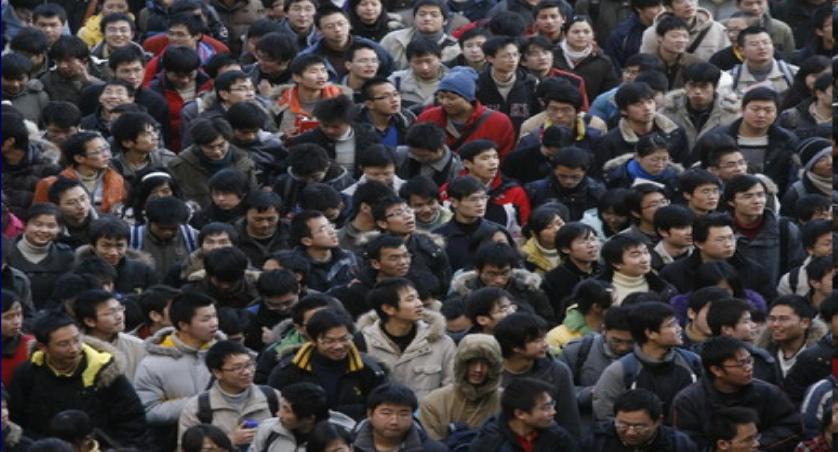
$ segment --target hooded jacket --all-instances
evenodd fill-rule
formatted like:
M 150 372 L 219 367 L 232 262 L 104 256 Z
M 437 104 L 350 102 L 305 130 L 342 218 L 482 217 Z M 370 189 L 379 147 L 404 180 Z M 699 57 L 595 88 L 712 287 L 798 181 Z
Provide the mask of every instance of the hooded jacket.
M 709 60 L 712 55 L 730 45 L 725 29 L 724 25 L 715 21 L 711 12 L 703 8 L 699 7 L 693 20 L 689 23 L 690 47 L 706 29 L 707 30 L 700 43 L 692 54 L 705 61 Z M 657 25 L 662 18 L 674 13 L 667 11 L 663 11 L 655 17 L 652 25 L 646 29 L 642 36 L 642 43 L 640 49 L 640 53 L 644 53 L 656 55 L 658 50 L 658 43 L 656 29 Z
M 495 415 L 481 427 L 477 437 L 472 443 L 469 452 L 524 452 L 517 439 L 517 435 L 509 428 L 508 419 L 504 414 Z M 533 443 L 532 452 L 553 452 L 557 451 L 568 452 L 582 452 L 574 438 L 575 435 L 558 424 L 554 421 L 549 427 L 537 430 L 538 434 Z
M 448 436 L 448 428 L 450 424 L 457 422 L 465 423 L 470 428 L 478 428 L 486 420 L 500 409 L 500 377 L 503 361 L 499 345 L 492 335 L 478 334 L 469 334 L 461 340 L 454 358 L 454 382 L 431 392 L 427 396 L 420 399 L 418 418 L 432 439 L 443 440 Z M 476 359 L 481 359 L 488 362 L 485 381 L 479 387 L 468 382 L 468 363 Z
M 595 162 L 591 172 L 596 172 L 598 168 L 602 168 L 607 161 L 624 154 L 633 153 L 640 137 L 634 131 L 625 118 L 620 118 L 617 128 L 611 130 L 600 139 L 598 149 L 594 150 Z M 669 152 L 673 161 L 688 167 L 691 163 L 686 133 L 674 122 L 660 113 L 655 113 L 653 131 L 669 136 Z
M 636 159 L 634 154 L 624 154 L 607 161 L 603 167 L 604 177 L 606 185 L 609 189 L 622 188 L 630 188 L 639 177 L 635 178 L 630 172 L 628 168 L 630 162 Z M 662 172 L 653 179 L 646 179 L 656 183 L 664 185 L 669 193 L 677 193 L 678 181 L 679 176 L 684 170 L 682 165 L 674 163 L 669 163 Z
M 68 246 L 54 241 L 49 244 L 46 257 L 38 263 L 30 262 L 19 250 L 17 244 L 23 239 L 21 235 L 14 243 L 7 252 L 8 254 L 5 260 L 7 264 L 25 273 L 29 277 L 32 293 L 32 297 L 37 309 L 43 309 L 53 292 L 56 280 L 72 266 L 74 258 L 74 253 Z
M 136 392 L 124 374 L 124 357 L 115 348 L 104 342 L 88 336 L 83 336 L 81 362 L 71 376 L 57 376 L 46 362 L 47 358 L 43 351 L 34 351 L 29 361 L 19 366 L 9 387 L 9 409 L 12 421 L 20 425 L 26 432 L 34 437 L 50 437 L 48 428 L 50 419 L 56 414 L 67 409 L 81 409 L 89 416 L 93 427 L 98 428 L 114 438 L 121 445 L 143 448 L 145 444 L 146 418 Z M 34 350 L 36 342 L 30 343 Z
M 207 349 L 216 341 L 226 339 L 222 333 L 217 333 L 214 341 L 206 345 L 199 350 L 185 344 L 176 336 L 174 327 L 166 327 L 145 340 L 147 355 L 140 363 L 135 374 L 134 385 L 146 412 L 146 418 L 149 424 L 159 426 L 176 425 L 183 409 L 190 398 L 207 389 L 211 380 L 211 375 L 204 362 Z
M 706 120 L 700 129 L 696 129 L 689 112 L 688 105 L 688 100 L 685 89 L 678 89 L 668 92 L 665 96 L 664 105 L 660 112 L 678 125 L 684 132 L 687 138 L 689 149 L 693 148 L 697 140 L 709 131 L 717 127 L 731 123 L 740 116 L 739 107 L 727 96 L 715 95 L 711 109 Z
M 4 100 L 10 101 L 17 111 L 19 111 L 24 118 L 34 122 L 36 124 L 40 124 L 41 118 L 41 113 L 43 109 L 49 101 L 49 96 L 44 90 L 44 85 L 39 79 L 33 79 L 28 81 L 22 90 L 18 93 L 14 95 L 10 95 L 4 92 L 2 96 Z
M 541 289 L 542 277 L 536 273 L 518 268 L 514 268 L 508 282 L 504 288 L 513 298 L 517 303 L 528 305 L 550 325 L 555 325 L 556 317 L 547 297 Z M 469 270 L 460 273 L 452 279 L 451 292 L 464 297 L 473 291 L 485 287 L 476 270 Z
M 170 162 L 168 167 L 179 184 L 185 199 L 198 203 L 202 208 L 206 208 L 211 201 L 208 179 L 214 174 L 205 167 L 197 154 L 203 152 L 196 144 L 185 149 L 174 159 Z M 246 152 L 230 144 L 228 152 L 232 154 L 229 167 L 239 171 L 243 173 L 251 189 L 257 188 L 255 165 Z
M 454 358 L 457 348 L 453 341 L 446 333 L 446 325 L 444 317 L 439 313 L 429 310 L 423 310 L 423 319 L 415 323 L 415 337 L 405 350 L 400 350 L 384 331 L 383 323 L 375 312 L 370 312 L 361 316 L 358 321 L 359 330 L 363 337 L 368 355 L 382 363 L 389 371 L 390 378 L 395 382 L 402 384 L 413 390 L 419 400 L 431 391 L 454 382 Z
M 687 387 L 676 396 L 672 404 L 672 426 L 689 435 L 698 446 L 703 448 L 709 446 L 709 424 L 707 420 L 712 418 L 713 412 L 722 408 L 735 406 L 751 408 L 757 412 L 759 421 L 756 427 L 761 435 L 759 451 L 792 451 L 799 440 L 802 432 L 800 415 L 786 395 L 777 387 L 756 378 L 733 394 L 722 393 L 713 386 L 710 378 L 705 377 Z
M 390 32 L 381 39 L 380 44 L 393 59 L 393 69 L 404 69 L 408 67 L 408 62 L 406 54 L 407 45 L 416 38 L 418 33 L 415 27 L 410 27 Z M 441 61 L 448 61 L 458 56 L 461 52 L 460 47 L 455 39 L 444 32 L 437 42 L 441 50 L 442 54 Z
M 247 452 L 305 452 L 306 448 L 306 443 L 299 443 L 294 433 L 286 428 L 280 421 L 278 417 L 271 417 L 261 422 L 250 446 Z M 330 410 L 329 413 L 328 422 L 333 425 L 339 426 L 348 431 L 352 431 L 355 427 L 356 423 L 353 419 L 342 413 Z M 266 444 L 273 434 L 272 443 Z

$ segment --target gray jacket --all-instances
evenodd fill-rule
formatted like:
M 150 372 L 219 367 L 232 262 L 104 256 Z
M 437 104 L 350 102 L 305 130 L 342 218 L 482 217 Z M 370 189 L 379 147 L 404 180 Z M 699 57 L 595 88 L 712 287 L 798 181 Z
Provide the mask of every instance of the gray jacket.
M 805 258 L 799 230 L 796 224 L 791 221 L 780 221 L 777 215 L 766 209 L 763 215 L 763 224 L 754 238 L 750 239 L 737 232 L 736 236 L 737 248 L 748 258 L 763 265 L 768 271 L 770 282 L 776 286 L 781 276 L 790 270 L 794 265 L 802 262 Z M 785 250 L 781 252 L 781 234 L 780 227 L 785 225 L 788 229 Z M 784 253 L 786 258 L 785 262 L 780 262 Z
M 739 117 L 740 114 L 738 106 L 731 98 L 718 95 L 714 98 L 712 109 L 706 121 L 700 130 L 696 130 L 687 109 L 687 104 L 688 100 L 684 89 L 677 89 L 666 94 L 663 108 L 659 111 L 685 130 L 690 150 L 693 148 L 697 140 L 707 132 L 718 126 L 729 124 Z
M 273 417 L 261 422 L 259 426 L 256 434 L 247 452 L 304 452 L 306 449 L 306 443 L 298 443 L 293 433 L 283 426 L 278 417 Z M 329 423 L 342 427 L 348 431 L 352 431 L 355 426 L 355 421 L 345 414 L 335 411 L 329 410 Z M 268 439 L 273 434 L 274 438 L 270 444 L 267 444 Z
M 587 337 L 575 339 L 564 346 L 558 358 L 570 368 L 573 374 L 577 398 L 580 408 L 585 407 L 590 408 L 592 404 L 593 389 L 605 369 L 619 357 L 610 350 L 601 334 L 593 333 L 591 346 L 586 356 L 580 357 L 581 348 Z

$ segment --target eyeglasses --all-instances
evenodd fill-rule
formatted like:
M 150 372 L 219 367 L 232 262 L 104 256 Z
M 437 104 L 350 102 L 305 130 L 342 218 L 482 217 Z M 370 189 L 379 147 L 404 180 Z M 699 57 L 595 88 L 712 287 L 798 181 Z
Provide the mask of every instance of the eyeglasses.
M 723 236 L 714 238 L 712 241 L 713 243 L 722 244 L 731 242 L 735 242 L 735 236 L 733 235 L 729 235 L 727 236 Z
M 345 21 L 339 21 L 341 22 L 330 23 L 332 24 L 327 24 L 321 27 L 323 29 L 329 30 L 333 30 L 347 28 L 349 27 L 349 23 Z
M 255 91 L 255 87 L 251 85 L 247 85 L 243 86 L 230 87 L 228 91 L 237 92 L 253 92 Z
M 352 335 L 346 335 L 338 338 L 330 337 L 326 337 L 318 338 L 317 341 L 323 345 L 327 346 L 349 344 L 352 340 Z
M 670 200 L 665 198 L 660 200 L 652 202 L 645 206 L 641 206 L 641 209 L 646 210 L 644 209 L 649 209 L 658 208 L 669 205 L 670 204 Z
M 405 207 L 407 208 L 401 208 L 390 213 L 385 215 L 385 218 L 400 217 L 410 216 L 414 214 L 414 209 L 410 207 Z
M 357 60 L 353 60 L 353 62 L 358 64 L 365 65 L 375 64 L 379 64 L 379 60 L 376 58 L 361 58 Z
M 654 425 L 644 424 L 632 424 L 626 423 L 622 421 L 615 421 L 615 426 L 618 430 L 623 431 L 633 430 L 635 432 L 639 434 L 646 432 L 651 429 Z
M 106 146 L 103 146 L 93 150 L 86 153 L 85 154 L 86 157 L 97 157 L 104 154 L 110 155 L 111 154 L 111 150 L 110 146 L 104 145 Z
M 747 163 L 745 159 L 738 159 L 740 160 L 730 162 L 726 162 L 720 166 L 721 168 L 726 169 L 733 169 L 738 167 L 742 167 L 747 165 Z
M 227 368 L 221 368 L 222 371 L 234 373 L 242 373 L 246 371 L 255 369 L 256 365 L 255 361 L 251 360 L 246 363 Z
M 501 277 L 509 276 L 512 272 L 512 268 L 508 268 L 498 271 L 490 270 L 482 271 L 481 274 L 485 276 L 490 278 Z
M 517 306 L 511 303 L 506 304 L 498 305 L 497 309 L 491 311 L 489 314 L 493 316 L 497 314 L 508 314 L 513 313 L 517 311 Z
M 736 364 L 725 364 L 721 367 L 730 368 L 745 368 L 752 367 L 754 363 L 754 359 L 752 356 L 748 356 L 748 357 L 740 360 L 736 360 Z
M 174 31 L 168 31 L 167 34 L 168 37 L 178 39 L 183 39 L 191 37 L 191 36 L 188 32 Z

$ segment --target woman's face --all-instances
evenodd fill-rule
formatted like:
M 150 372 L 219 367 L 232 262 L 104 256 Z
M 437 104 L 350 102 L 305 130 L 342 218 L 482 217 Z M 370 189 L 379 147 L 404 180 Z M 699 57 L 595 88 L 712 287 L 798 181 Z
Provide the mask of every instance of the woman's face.
M 584 21 L 572 23 L 566 34 L 566 41 L 570 47 L 576 50 L 583 50 L 592 44 L 593 40 L 593 31 L 590 25 Z
M 664 149 L 659 149 L 648 155 L 641 157 L 635 157 L 640 166 L 648 173 L 656 176 L 661 174 L 666 168 L 669 163 L 670 159 L 668 151 Z
M 378 19 L 382 12 L 382 4 L 380 0 L 363 0 L 355 7 L 355 12 L 364 24 L 373 24 Z
M 606 227 L 611 231 L 616 233 L 620 231 L 626 227 L 628 223 L 628 217 L 619 215 L 612 209 L 608 209 L 601 212 L 601 218 Z

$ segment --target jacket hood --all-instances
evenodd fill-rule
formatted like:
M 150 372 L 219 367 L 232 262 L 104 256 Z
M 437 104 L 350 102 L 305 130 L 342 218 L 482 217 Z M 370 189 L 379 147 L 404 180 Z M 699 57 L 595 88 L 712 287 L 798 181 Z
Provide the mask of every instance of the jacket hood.
M 272 332 L 275 338 L 282 338 L 294 328 L 293 320 L 292 318 L 288 318 L 281 321 L 272 328 Z
M 685 109 L 688 101 L 686 91 L 683 87 L 666 93 L 664 97 L 664 101 L 663 110 L 680 110 Z M 738 114 L 740 110 L 740 107 L 736 97 L 725 96 L 717 93 L 713 103 L 713 111 L 720 109 L 727 113 Z
M 542 281 L 542 277 L 536 273 L 517 268 L 512 270 L 512 274 L 507 287 L 513 286 L 526 291 L 538 291 Z M 464 296 L 481 285 L 476 270 L 469 270 L 454 277 L 451 282 L 451 291 Z
M 627 164 L 630 160 L 634 158 L 634 153 L 627 153 L 616 157 L 605 162 L 603 166 L 603 171 L 606 172 L 623 165 Z M 671 161 L 660 176 L 661 178 L 665 178 L 673 173 L 677 175 L 684 171 L 683 165 L 672 162 Z
M 423 310 L 423 317 L 417 332 L 414 342 L 420 340 L 423 336 L 427 338 L 428 342 L 435 342 L 446 336 L 446 323 L 443 315 L 427 308 Z M 380 320 L 378 315 L 373 309 L 359 317 L 357 322 L 358 330 L 362 330 L 371 326 L 378 325 Z M 420 327 L 424 324 L 424 328 Z
M 444 249 L 446 245 L 445 237 L 439 234 L 423 230 L 417 228 L 414 231 L 411 238 L 418 239 L 418 236 L 423 236 L 440 248 Z M 378 230 L 372 230 L 374 231 L 364 232 L 358 235 L 356 243 L 362 248 L 371 241 L 382 234 L 382 232 Z
M 126 252 L 125 258 L 140 261 L 152 268 L 155 268 L 155 263 L 153 257 L 148 253 L 130 248 L 128 248 Z M 75 265 L 86 259 L 91 257 L 95 257 L 96 255 L 92 245 L 86 244 L 88 245 L 83 245 L 78 248 L 75 253 Z
M 110 386 L 119 376 L 124 375 L 126 367 L 126 361 L 124 356 L 120 351 L 110 344 L 91 336 L 83 335 L 82 340 L 82 352 L 85 356 L 85 367 L 81 372 L 82 383 L 85 388 L 94 387 L 100 389 Z M 33 340 L 29 345 L 31 353 L 31 362 L 38 367 L 46 365 L 46 357 L 45 353 L 37 349 L 37 341 Z
M 654 120 L 654 125 L 663 132 L 668 134 L 673 132 L 678 129 L 678 125 L 674 122 L 662 114 L 656 113 Z M 627 120 L 621 118 L 618 123 L 619 130 L 622 137 L 626 143 L 633 144 L 638 142 L 639 138 L 629 125 Z
M 176 331 L 174 327 L 166 327 L 158 331 L 144 341 L 147 353 L 151 355 L 167 356 L 175 359 L 179 359 L 186 354 L 196 354 L 207 349 L 217 341 L 226 339 L 226 336 L 220 330 L 217 332 L 213 341 L 207 344 L 200 350 L 195 349 L 185 344 L 174 334 Z
M 488 395 L 495 394 L 499 386 L 503 360 L 499 343 L 493 336 L 485 334 L 468 334 L 460 342 L 455 356 L 454 369 L 455 386 L 468 400 L 473 401 L 480 399 Z M 474 386 L 467 381 L 468 362 L 475 359 L 483 359 L 489 363 L 486 380 L 481 386 Z
M 825 336 L 829 333 L 829 327 L 824 321 L 818 318 L 813 318 L 810 327 L 807 331 L 804 346 L 806 348 L 814 345 Z M 760 348 L 769 349 L 776 348 L 774 343 L 771 338 L 771 333 L 770 329 L 766 328 L 753 344 Z
M 694 35 L 706 28 L 712 25 L 714 19 L 712 13 L 708 10 L 698 6 L 696 13 L 694 26 L 688 23 L 690 26 L 690 35 Z M 674 15 L 671 11 L 664 10 L 655 17 L 653 21 L 653 26 L 655 26 L 665 17 Z

